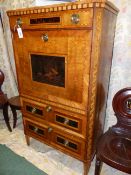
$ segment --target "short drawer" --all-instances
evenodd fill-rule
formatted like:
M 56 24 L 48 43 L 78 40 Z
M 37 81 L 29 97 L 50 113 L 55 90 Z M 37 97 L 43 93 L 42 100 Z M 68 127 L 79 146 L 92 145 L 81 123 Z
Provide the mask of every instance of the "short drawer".
M 85 146 L 85 142 L 82 140 L 80 140 L 80 138 L 75 137 L 75 139 L 72 137 L 68 135 L 63 135 L 62 133 L 53 131 L 52 134 L 51 144 L 58 147 L 64 151 L 65 151 L 75 156 L 76 158 L 76 155 L 79 159 L 83 159 L 84 155 L 85 154 L 81 151 L 84 150 Z
M 42 107 L 32 103 L 30 103 L 23 101 L 23 110 L 22 108 L 23 113 L 32 115 L 38 117 L 43 118 L 44 120 L 45 116 L 44 107 Z
M 24 120 L 24 127 L 25 133 L 26 135 L 30 135 L 30 136 L 35 138 L 38 139 L 36 138 L 41 139 L 47 139 L 48 137 L 47 138 L 48 134 L 48 127 L 46 126 L 40 126 L 34 123 L 27 120 Z
M 80 119 L 76 119 L 72 117 L 72 118 L 69 116 L 67 116 L 63 114 L 55 113 L 54 122 L 65 127 L 68 127 L 69 128 L 80 132 L 82 127 L 82 120 Z
M 86 117 L 79 114 L 75 114 L 71 113 L 73 114 L 71 115 L 66 114 L 66 111 L 65 113 L 61 113 L 57 111 L 54 109 L 56 111 L 53 111 L 53 115 L 49 116 L 51 117 L 47 119 L 54 124 L 61 126 L 76 132 L 84 135 L 85 137 L 85 132 L 84 132 L 86 129 Z
M 65 27 L 92 27 L 93 15 L 93 9 L 89 8 L 89 9 L 79 11 L 79 12 L 76 10 L 71 11 L 67 13 L 64 13 L 63 16 L 62 21 L 62 25 Z

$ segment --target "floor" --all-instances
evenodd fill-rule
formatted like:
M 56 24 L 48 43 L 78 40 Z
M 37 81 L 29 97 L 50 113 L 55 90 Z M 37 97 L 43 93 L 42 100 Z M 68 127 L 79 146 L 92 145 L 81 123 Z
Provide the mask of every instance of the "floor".
M 0 144 L 4 144 L 6 145 L 15 152 L 20 155 L 24 157 L 29 161 L 31 162 L 40 169 L 47 173 L 49 175 L 82 175 L 83 173 L 83 163 L 77 160 L 58 151 L 33 139 L 31 139 L 31 145 L 29 146 L 26 145 L 25 137 L 24 136 L 21 118 L 21 116 L 19 116 L 17 124 L 17 127 L 11 132 L 8 131 L 2 118 L 2 115 L 0 115 Z M 101 175 L 126 175 L 126 174 L 116 170 L 104 164 L 102 170 Z M 93 161 L 89 172 L 88 175 L 94 175 L 94 162 L 96 161 Z M 12 120 L 11 123 L 12 125 Z

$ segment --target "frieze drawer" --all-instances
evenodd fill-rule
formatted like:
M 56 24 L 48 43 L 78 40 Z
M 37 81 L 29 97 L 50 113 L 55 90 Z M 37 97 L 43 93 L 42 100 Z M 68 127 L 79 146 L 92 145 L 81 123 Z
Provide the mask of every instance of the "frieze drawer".
M 31 29 L 48 28 L 63 28 L 68 27 L 72 28 L 81 27 L 92 27 L 93 10 L 91 9 L 88 9 L 84 10 L 80 10 L 82 11 L 74 10 L 69 12 L 71 13 L 61 12 L 61 14 L 58 12 L 50 12 L 50 14 L 46 14 L 42 15 L 42 14 L 38 16 L 37 14 L 30 14 L 30 17 L 25 16 L 21 16 L 20 13 L 22 12 L 17 12 L 20 14 L 17 16 L 11 17 L 11 29 L 13 30 L 17 28 L 17 26 L 20 26 L 23 30 L 26 29 Z

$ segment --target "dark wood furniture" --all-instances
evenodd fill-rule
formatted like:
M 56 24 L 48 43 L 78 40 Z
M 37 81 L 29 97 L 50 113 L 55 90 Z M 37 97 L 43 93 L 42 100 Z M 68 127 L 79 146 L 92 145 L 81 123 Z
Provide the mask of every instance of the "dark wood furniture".
M 4 110 L 3 111 L 3 114 L 5 122 L 9 131 L 11 132 L 12 130 L 9 122 L 8 111 L 8 102 L 7 95 L 3 93 L 3 92 L 1 88 L 4 81 L 4 74 L 0 69 L 0 109 Z
M 17 127 L 16 126 L 17 119 L 17 115 L 16 110 L 20 110 L 21 108 L 20 101 L 20 97 L 18 96 L 11 97 L 10 99 L 7 98 L 7 94 L 4 94 L 2 90 L 1 91 L 1 87 L 4 81 L 4 74 L 0 69 L 0 109 L 4 110 L 3 111 L 3 114 L 5 122 L 9 131 L 12 132 L 11 126 L 10 125 L 8 111 L 8 107 L 10 106 L 13 116 L 13 128 Z
M 97 145 L 96 162 L 95 175 L 100 175 L 101 165 L 102 167 L 102 162 L 103 162 L 123 172 L 131 174 L 131 88 L 125 88 L 117 92 L 113 99 L 113 107 L 115 114 L 117 118 L 117 124 L 109 128 L 109 130 L 101 136 L 100 140 L 99 140 Z
M 91 161 L 94 155 L 96 142 L 103 129 L 109 81 L 113 47 L 116 20 L 118 9 L 112 4 L 105 0 L 84 0 L 86 1 L 47 6 L 13 10 L 7 12 L 10 22 L 10 27 L 12 32 L 16 66 L 23 117 L 24 131 L 27 141 L 29 145 L 30 137 L 34 138 L 66 153 L 84 162 L 85 168 L 84 174 L 87 174 Z M 22 30 L 23 36 L 17 33 L 17 29 Z
M 15 97 L 10 97 L 12 98 L 8 99 L 8 105 L 10 106 L 13 116 L 13 128 L 17 127 L 16 126 L 17 120 L 17 112 L 15 111 L 20 110 L 21 110 L 20 97 L 18 96 L 13 96 Z

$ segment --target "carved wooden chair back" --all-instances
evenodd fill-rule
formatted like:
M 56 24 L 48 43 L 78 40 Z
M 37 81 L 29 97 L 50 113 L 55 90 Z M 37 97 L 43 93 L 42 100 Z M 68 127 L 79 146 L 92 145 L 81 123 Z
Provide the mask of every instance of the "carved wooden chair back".
M 113 107 L 114 113 L 115 111 L 115 115 L 117 118 L 117 123 L 116 125 L 112 127 L 115 132 L 123 136 L 124 134 L 126 138 L 131 139 L 131 88 L 125 88 L 121 90 L 116 93 L 113 99 L 112 105 Z
M 113 99 L 112 103 L 113 109 L 117 118 L 117 123 L 113 126 L 108 129 L 108 131 L 103 134 L 99 140 L 97 145 L 96 156 L 96 160 L 95 175 L 99 175 L 102 166 L 102 162 L 103 162 L 121 171 L 131 174 L 131 88 L 124 88 L 116 93 Z

